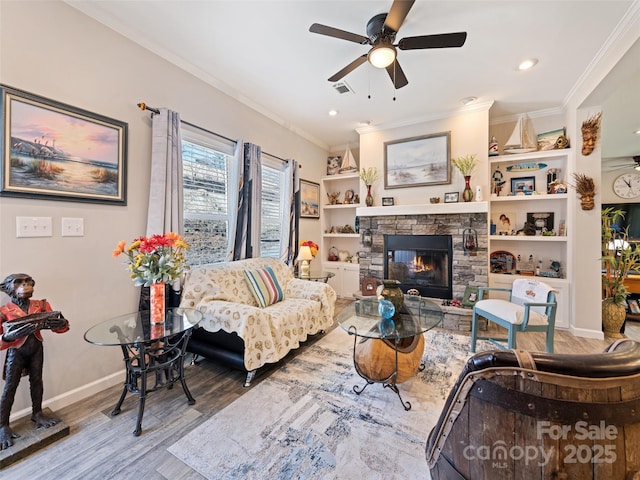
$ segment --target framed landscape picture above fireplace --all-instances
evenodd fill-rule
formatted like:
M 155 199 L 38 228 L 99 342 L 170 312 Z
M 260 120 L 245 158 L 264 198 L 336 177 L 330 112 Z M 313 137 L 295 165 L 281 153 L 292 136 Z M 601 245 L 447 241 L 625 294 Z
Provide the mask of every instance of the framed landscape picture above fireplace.
M 386 189 L 446 184 L 451 184 L 450 167 L 450 132 L 434 134 L 392 141 L 384 143 L 384 185 Z

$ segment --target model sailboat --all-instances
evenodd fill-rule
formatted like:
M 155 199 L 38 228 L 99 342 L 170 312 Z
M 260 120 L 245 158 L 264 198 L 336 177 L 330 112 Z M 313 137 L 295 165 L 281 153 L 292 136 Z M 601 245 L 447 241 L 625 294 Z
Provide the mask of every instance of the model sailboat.
M 346 173 L 357 172 L 358 168 L 349 148 L 347 148 L 344 155 L 339 173 Z
M 537 150 L 537 140 L 530 121 L 527 115 L 522 115 L 518 120 L 515 128 L 504 147 L 504 152 L 509 153 L 525 153 L 535 151 Z

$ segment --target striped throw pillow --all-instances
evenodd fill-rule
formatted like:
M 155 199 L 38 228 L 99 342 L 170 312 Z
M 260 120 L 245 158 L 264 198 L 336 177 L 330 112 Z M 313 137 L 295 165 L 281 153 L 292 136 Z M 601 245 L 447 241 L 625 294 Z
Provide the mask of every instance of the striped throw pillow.
M 268 306 L 276 303 L 284 299 L 283 291 L 277 280 L 276 276 L 272 268 L 267 266 L 266 268 L 255 270 L 248 270 L 244 271 L 247 281 L 254 296 L 260 307 L 264 308 Z

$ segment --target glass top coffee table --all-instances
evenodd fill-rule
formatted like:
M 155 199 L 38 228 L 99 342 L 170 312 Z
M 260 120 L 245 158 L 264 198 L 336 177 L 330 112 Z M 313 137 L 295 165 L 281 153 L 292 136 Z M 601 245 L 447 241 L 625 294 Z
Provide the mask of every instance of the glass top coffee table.
M 424 351 L 424 338 L 423 333 L 437 326 L 442 321 L 443 313 L 439 305 L 432 301 L 418 296 L 405 295 L 403 307 L 390 319 L 384 319 L 379 312 L 380 300 L 376 297 L 363 298 L 344 308 L 338 316 L 338 322 L 341 328 L 354 336 L 353 358 L 355 370 L 367 383 L 361 387 L 354 385 L 353 389 L 356 394 L 361 394 L 369 384 L 382 383 L 385 388 L 389 388 L 396 393 L 406 411 L 411 408 L 410 402 L 403 400 L 396 385 L 412 378 L 418 370 L 424 369 L 422 358 Z

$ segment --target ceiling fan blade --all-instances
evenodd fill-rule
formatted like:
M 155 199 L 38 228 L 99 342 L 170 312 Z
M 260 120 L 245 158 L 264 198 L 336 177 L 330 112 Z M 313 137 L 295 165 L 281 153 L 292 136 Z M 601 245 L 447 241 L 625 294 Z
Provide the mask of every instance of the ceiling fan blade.
M 394 0 L 394 1 L 387 15 L 384 25 L 384 30 L 393 32 L 394 33 L 398 32 L 406 17 L 416 0 Z
M 369 43 L 369 39 L 367 37 L 342 30 L 336 28 L 314 23 L 309 29 L 310 32 L 328 36 L 345 40 L 365 45 Z
M 367 54 L 364 54 L 356 59 L 345 67 L 329 78 L 328 81 L 334 82 L 339 80 L 358 67 L 367 61 Z
M 408 81 L 398 61 L 396 60 L 392 64 L 385 68 L 387 71 L 396 90 L 397 89 L 402 88 L 408 84 Z
M 455 47 L 463 47 L 467 37 L 467 32 L 456 32 L 458 33 L 439 34 L 409 37 L 404 38 L 399 41 L 398 46 L 401 50 L 422 49 L 444 48 Z

